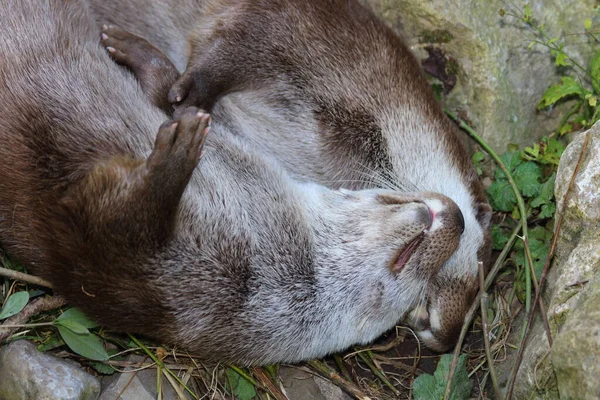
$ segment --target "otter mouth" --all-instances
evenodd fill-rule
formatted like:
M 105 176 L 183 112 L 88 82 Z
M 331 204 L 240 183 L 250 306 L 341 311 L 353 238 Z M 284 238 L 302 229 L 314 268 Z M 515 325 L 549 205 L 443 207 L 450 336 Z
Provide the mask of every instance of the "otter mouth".
M 404 245 L 398 252 L 391 265 L 392 271 L 396 272 L 400 272 L 404 267 L 412 255 L 420 245 L 424 239 L 425 233 L 421 233 L 413 239 Z

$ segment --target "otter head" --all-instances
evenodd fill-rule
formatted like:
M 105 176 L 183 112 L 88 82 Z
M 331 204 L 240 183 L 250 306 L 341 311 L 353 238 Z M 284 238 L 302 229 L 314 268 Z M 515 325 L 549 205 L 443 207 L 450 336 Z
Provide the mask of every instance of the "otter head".
M 454 346 L 464 323 L 464 319 L 479 290 L 478 263 L 482 262 L 484 266 L 488 266 L 491 249 L 491 237 L 488 229 L 491 217 L 491 209 L 487 203 L 482 203 L 477 209 L 476 221 L 471 221 L 466 223 L 473 225 L 462 237 L 457 250 L 445 263 L 434 278 L 429 283 L 426 297 L 423 302 L 412 310 L 407 319 L 407 323 L 414 328 L 420 340 L 428 347 L 436 351 L 443 352 Z
M 317 228 L 319 238 L 326 240 L 327 244 L 317 246 L 327 254 L 320 253 L 330 264 L 323 275 L 327 289 L 334 297 L 327 302 L 339 302 L 339 293 L 343 290 L 345 301 L 352 304 L 339 318 L 330 318 L 338 321 L 331 339 L 336 341 L 335 349 L 341 349 L 351 344 L 369 342 L 398 322 L 426 299 L 429 289 L 442 268 L 458 247 L 464 227 L 464 218 L 458 206 L 449 198 L 438 193 L 420 192 L 406 194 L 380 189 L 349 191 L 341 189 L 340 201 L 333 203 L 333 217 L 339 222 L 334 225 L 328 220 L 324 224 L 333 228 L 329 234 L 326 228 Z

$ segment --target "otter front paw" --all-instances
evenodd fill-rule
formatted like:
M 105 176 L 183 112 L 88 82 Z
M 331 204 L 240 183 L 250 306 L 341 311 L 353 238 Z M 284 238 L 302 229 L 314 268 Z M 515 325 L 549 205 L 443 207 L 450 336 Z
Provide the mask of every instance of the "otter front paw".
M 165 122 L 160 128 L 157 135 L 154 148 L 146 163 L 149 175 L 159 181 L 161 187 L 172 187 L 176 190 L 185 188 L 191 176 L 201 157 L 205 140 L 209 131 L 210 115 L 205 113 L 194 107 L 190 107 L 180 112 L 176 119 Z

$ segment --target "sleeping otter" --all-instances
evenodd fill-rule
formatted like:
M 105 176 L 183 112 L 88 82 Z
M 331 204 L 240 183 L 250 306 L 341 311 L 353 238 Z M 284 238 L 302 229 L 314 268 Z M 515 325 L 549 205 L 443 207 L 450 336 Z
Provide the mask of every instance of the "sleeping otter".
M 491 248 L 488 229 L 492 213 L 467 152 L 460 142 L 458 130 L 442 111 L 412 54 L 397 36 L 356 0 L 211 0 L 190 2 L 141 0 L 126 2 L 90 0 L 100 24 L 114 24 L 136 35 L 132 36 L 114 27 L 106 27 L 104 41 L 115 59 L 133 70 L 142 82 L 164 104 L 170 101 L 176 108 L 193 105 L 210 110 L 217 120 L 264 154 L 274 157 L 297 179 L 318 182 L 332 188 L 364 189 L 382 187 L 409 193 L 427 191 L 443 194 L 457 203 L 464 217 L 464 230 L 458 248 L 437 275 L 428 282 L 426 301 L 412 313 L 411 322 L 426 345 L 434 349 L 443 350 L 454 344 L 466 313 L 477 291 L 477 265 L 479 260 L 487 264 Z
M 112 329 L 140 333 L 184 348 L 208 361 L 230 361 L 248 365 L 309 359 L 373 340 L 417 306 L 431 282 L 458 245 L 463 223 L 459 207 L 446 196 L 432 193 L 402 193 L 385 189 L 337 190 L 292 177 L 277 159 L 249 144 L 237 127 L 223 124 L 194 107 L 181 107 L 171 120 L 151 103 L 133 76 L 113 63 L 98 41 L 99 33 L 83 0 L 0 0 L 0 23 L 4 31 L 0 39 L 0 103 L 5 115 L 0 121 L 0 154 L 4 167 L 0 169 L 0 240 L 5 248 L 38 275 L 50 280 L 60 293 L 100 323 Z

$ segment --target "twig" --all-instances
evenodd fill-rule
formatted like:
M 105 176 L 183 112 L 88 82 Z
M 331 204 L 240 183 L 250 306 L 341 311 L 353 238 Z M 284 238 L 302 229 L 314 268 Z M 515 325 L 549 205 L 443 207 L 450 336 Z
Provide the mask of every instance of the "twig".
M 129 333 L 128 335 L 131 340 L 147 354 L 156 364 L 162 368 L 178 382 L 194 399 L 198 399 L 198 396 L 182 382 L 180 378 L 164 365 L 164 363 L 151 351 L 135 337 Z
M 541 296 L 537 296 L 537 294 L 540 290 L 539 284 L 535 275 L 535 271 L 533 267 L 533 263 L 531 254 L 529 246 L 525 246 L 525 250 L 528 261 L 529 266 L 531 267 L 531 272 L 532 280 L 536 294 L 535 300 L 537 305 L 539 306 L 541 316 L 546 334 L 550 347 L 552 346 L 553 341 L 548 319 L 545 307 L 542 300 Z M 535 310 L 535 306 L 531 309 Z
M 185 394 L 180 387 L 186 385 L 182 382 L 181 382 L 181 386 L 175 380 L 167 371 L 168 370 L 162 370 L 162 372 L 169 382 L 176 393 L 180 400 L 185 400 L 187 399 Z M 157 372 L 157 379 L 160 375 L 161 367 L 158 367 Z
M 252 369 L 254 374 L 260 382 L 262 387 L 266 388 L 269 393 L 277 400 L 289 400 L 287 396 L 277 387 L 269 376 L 265 372 L 262 368 L 256 367 Z
M 232 365 L 228 367 L 235 372 L 254 386 L 259 386 L 255 379 L 254 379 L 239 367 Z
M 9 318 L 0 326 L 0 338 L 0 342 L 1 342 L 11 336 L 19 327 L 16 326 L 25 324 L 30 318 L 42 312 L 52 310 L 63 306 L 66 304 L 66 300 L 60 296 L 52 296 L 50 297 L 41 297 L 34 300 L 23 309 L 20 313 Z M 2 328 L 6 326 L 6 331 Z
M 53 288 L 52 284 L 48 281 L 42 278 L 27 274 L 17 271 L 1 267 L 0 268 L 0 276 L 4 276 L 11 279 L 24 281 L 33 284 L 45 287 L 52 289 Z
M 368 396 L 361 391 L 357 386 L 343 378 L 337 373 L 329 368 L 326 364 L 322 362 L 317 360 L 307 362 L 310 366 L 322 374 L 327 378 L 347 392 L 359 400 L 372 400 Z
M 383 371 L 376 366 L 370 358 L 372 355 L 370 351 L 365 352 L 357 352 L 357 354 L 361 359 L 382 382 L 397 396 L 401 394 L 396 387 L 388 380 Z
M 507 400 L 510 400 L 513 391 L 517 373 L 523 358 L 524 350 L 527 340 L 530 334 L 530 330 L 533 319 L 536 301 L 541 295 L 544 283 L 553 257 L 568 201 L 572 191 L 576 178 L 578 174 L 590 140 L 590 131 L 588 130 L 575 168 L 571 177 L 563 202 L 563 207 L 556 221 L 556 228 L 553 237 L 549 253 L 545 263 L 539 283 L 539 289 L 536 294 L 536 300 L 534 303 L 534 307 L 529 314 L 527 320 L 527 328 L 518 352 L 508 385 L 507 396 Z
M 501 400 L 503 399 L 500 389 L 494 365 L 494 360 L 492 356 L 487 319 L 487 310 L 489 297 L 485 289 L 483 263 L 479 261 L 478 265 L 479 279 L 480 291 L 482 294 L 480 303 L 482 323 L 483 334 L 485 350 L 489 373 L 491 378 L 496 399 Z
M 463 343 L 469 328 L 474 317 L 483 292 L 480 292 L 468 312 L 466 316 L 455 348 L 446 386 L 444 398 L 446 400 L 450 398 L 452 383 L 458 363 L 459 356 L 462 348 L 462 343 Z M 513 231 L 510 237 L 496 261 L 489 274 L 485 282 L 485 291 L 489 288 L 503 264 L 505 259 L 513 245 L 521 228 L 522 227 L 518 225 Z
M 343 359 L 339 353 L 335 353 L 337 354 L 334 354 L 334 360 L 338 368 L 342 373 L 342 374 L 348 381 L 352 381 L 352 378 L 345 365 Z

